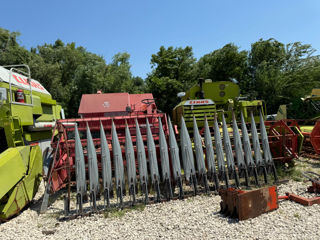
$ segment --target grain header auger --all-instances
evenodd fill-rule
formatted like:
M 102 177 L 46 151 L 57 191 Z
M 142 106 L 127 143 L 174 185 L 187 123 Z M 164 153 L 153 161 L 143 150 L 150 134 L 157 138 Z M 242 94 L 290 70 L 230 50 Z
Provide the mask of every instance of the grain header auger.
M 19 213 L 27 204 L 31 202 L 37 191 L 42 178 L 42 171 L 46 171 L 46 167 L 49 159 L 45 156 L 50 156 L 50 143 L 53 129 L 56 119 L 60 119 L 62 114 L 61 108 L 51 96 L 49 92 L 37 81 L 31 78 L 30 68 L 26 65 L 12 65 L 8 66 L 0 67 L 0 221 L 3 221 Z
M 234 141 L 233 145 L 229 136 L 226 122 L 222 113 L 223 126 L 219 128 L 217 113 L 214 117 L 214 124 L 210 125 L 205 117 L 203 125 L 206 126 L 204 132 L 200 132 L 196 120 L 192 121 L 194 125 L 193 142 L 190 137 L 183 116 L 181 120 L 180 136 L 176 136 L 173 126 L 164 113 L 158 112 L 151 95 L 148 96 L 149 101 L 143 100 L 146 96 L 142 94 L 133 101 L 130 95 L 126 95 L 126 102 L 119 106 L 112 106 L 119 103 L 116 94 L 100 94 L 82 98 L 79 110 L 87 103 L 86 98 L 95 97 L 95 105 L 92 109 L 87 106 L 88 115 L 78 119 L 67 119 L 57 121 L 56 128 L 60 133 L 51 140 L 54 154 L 41 210 L 45 211 L 47 207 L 49 194 L 65 187 L 69 189 L 65 196 L 65 211 L 67 215 L 70 211 L 70 193 L 72 184 L 76 186 L 76 209 L 72 210 L 77 215 L 103 210 L 117 205 L 111 202 L 112 195 L 116 194 L 119 207 L 136 204 L 140 202 L 144 203 L 165 201 L 197 194 L 223 188 L 228 188 L 233 185 L 238 188 L 242 185 L 241 179 L 245 178 L 244 185 L 249 186 L 253 176 L 255 185 L 259 186 L 259 175 L 263 175 L 266 184 L 269 180 L 268 174 L 273 173 L 275 182 L 277 178 L 274 166 L 269 147 L 268 140 L 265 134 L 255 135 L 250 139 L 243 116 L 242 131 L 247 133 L 242 135 L 242 142 L 238 129 L 234 127 Z M 95 107 L 101 104 L 105 105 L 100 117 Z M 251 126 L 253 131 L 257 132 L 254 118 L 251 113 Z M 261 128 L 265 131 L 263 117 L 260 113 Z M 124 196 L 128 192 L 130 198 L 126 201 Z M 100 196 L 103 196 L 103 203 L 98 201 Z M 86 202 L 89 196 L 90 202 L 90 208 Z M 233 125 L 238 126 L 234 116 Z M 253 142 L 254 155 L 250 147 Z M 221 139 L 220 130 L 225 133 Z M 142 195 L 142 199 L 138 196 L 139 191 Z M 214 147 L 212 133 L 214 131 Z M 262 152 L 260 148 L 261 142 L 263 147 Z M 192 187 L 185 186 L 184 182 Z

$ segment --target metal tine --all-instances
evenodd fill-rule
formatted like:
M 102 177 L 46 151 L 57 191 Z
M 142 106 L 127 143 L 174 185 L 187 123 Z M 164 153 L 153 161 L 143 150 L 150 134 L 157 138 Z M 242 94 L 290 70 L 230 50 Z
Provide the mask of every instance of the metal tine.
M 250 140 L 248 133 L 248 132 L 244 118 L 242 111 L 240 112 L 241 122 L 241 127 L 243 142 L 245 157 L 246 162 L 248 171 L 251 176 L 253 175 L 254 176 L 256 185 L 258 186 L 260 185 L 259 183 L 256 165 L 254 161 L 252 156 L 252 152 Z
M 125 152 L 127 168 L 128 182 L 129 193 L 132 197 L 132 205 L 134 205 L 136 201 L 136 172 L 135 157 L 133 145 L 131 136 L 129 128 L 127 123 L 126 121 L 125 136 Z
M 172 166 L 174 181 L 178 184 L 179 190 L 179 197 L 181 200 L 184 196 L 182 181 L 181 173 L 181 169 L 179 152 L 179 148 L 176 140 L 174 131 L 173 130 L 173 126 L 172 126 L 170 117 L 168 117 L 169 136 L 169 140 L 170 154 Z
M 88 123 L 87 124 L 87 143 L 88 163 L 89 175 L 90 195 L 90 200 L 92 203 L 92 207 L 94 211 L 97 210 L 97 203 L 96 205 L 97 196 L 99 192 L 99 175 L 98 171 L 97 158 L 96 151 Z
M 220 179 L 225 180 L 226 186 L 226 188 L 229 188 L 230 184 L 229 183 L 229 179 L 228 175 L 226 171 L 224 157 L 222 142 L 219 128 L 217 118 L 217 114 L 215 114 L 214 121 L 214 135 L 216 151 L 216 155 L 218 164 L 218 170 L 220 178 Z
M 265 162 L 268 169 L 269 170 L 271 169 L 273 173 L 275 182 L 279 181 L 278 180 L 276 169 L 272 157 L 268 140 L 268 137 L 265 126 L 264 121 L 261 110 L 259 111 L 260 119 L 260 128 L 262 144 L 264 156 Z
M 248 174 L 247 167 L 245 163 L 244 156 L 242 148 L 242 142 L 240 136 L 238 127 L 235 116 L 234 112 L 232 112 L 232 123 L 234 142 L 235 148 L 235 152 L 239 174 L 240 177 L 244 176 L 245 178 L 245 182 L 246 186 L 249 186 L 249 179 Z
M 264 177 L 266 185 L 268 182 L 267 176 L 267 172 L 266 167 L 261 154 L 261 150 L 259 140 L 258 134 L 256 126 L 254 119 L 253 113 L 251 110 L 250 114 L 251 120 L 251 127 L 252 141 L 254 150 L 254 154 L 257 168 L 260 173 L 261 173 L 262 170 Z
M 87 194 L 86 176 L 85 169 L 85 163 L 82 145 L 81 142 L 78 130 L 77 125 L 75 125 L 75 162 L 76 178 L 77 198 L 76 196 L 77 202 L 77 206 L 79 207 L 77 211 L 78 213 L 82 213 L 83 209 L 83 201 Z
M 186 125 L 183 117 L 181 117 L 181 124 L 180 139 L 182 159 L 185 175 L 186 179 L 190 184 L 194 186 L 194 193 L 196 196 L 197 192 L 197 181 L 195 173 L 194 158 L 193 154 L 192 145 L 189 134 L 188 133 Z
M 122 153 L 120 145 L 117 134 L 116 128 L 113 121 L 112 122 L 112 148 L 115 170 L 116 188 L 117 196 L 120 200 L 120 207 L 122 207 L 123 201 L 123 191 L 125 186 L 124 179 L 124 169 L 123 162 Z
M 102 122 L 100 120 L 100 130 L 101 150 L 101 154 L 102 174 L 103 185 L 104 195 L 104 202 L 105 206 L 110 207 L 110 193 L 113 189 L 112 184 L 112 176 L 111 159 L 110 152 L 109 148 L 104 129 Z
M 204 156 L 201 137 L 198 128 L 196 119 L 193 115 L 193 134 L 195 151 L 197 167 L 199 176 L 203 183 L 205 188 L 206 193 L 208 193 L 209 189 L 207 178 L 207 174 L 205 165 Z
M 213 147 L 211 134 L 210 132 L 209 125 L 207 119 L 207 117 L 205 117 L 204 124 L 204 136 L 206 151 L 206 159 L 208 167 L 208 174 L 210 177 L 212 179 L 210 180 L 215 182 L 215 189 L 218 190 L 219 188 L 219 181 L 217 172 L 216 167 L 214 151 Z
M 143 191 L 145 194 L 145 203 L 148 203 L 149 199 L 148 194 L 148 176 L 147 165 L 146 160 L 145 149 L 143 141 L 141 134 L 139 125 L 137 119 L 135 119 L 136 127 L 136 146 L 137 156 L 139 168 L 139 176 L 142 193 Z
M 150 125 L 148 120 L 146 117 L 147 136 L 147 144 L 148 154 L 150 173 L 153 186 L 154 184 L 154 189 L 156 193 L 157 197 L 156 198 L 156 202 L 160 202 L 161 201 L 161 197 L 159 183 L 159 172 L 158 167 L 156 150 L 155 146 L 154 141 L 150 127 Z
M 173 198 L 172 190 L 171 185 L 171 179 L 170 168 L 168 151 L 168 147 L 162 125 L 161 119 L 160 117 L 158 118 L 159 124 L 159 139 L 160 157 L 162 173 L 162 178 L 165 184 L 166 188 L 167 200 L 169 200 Z
M 234 159 L 231 142 L 230 139 L 228 131 L 227 126 L 224 115 L 224 112 L 222 115 L 223 133 L 223 139 L 226 156 L 227 164 L 228 169 L 229 177 L 234 177 L 236 186 L 239 187 L 239 177 L 238 172 L 235 166 Z

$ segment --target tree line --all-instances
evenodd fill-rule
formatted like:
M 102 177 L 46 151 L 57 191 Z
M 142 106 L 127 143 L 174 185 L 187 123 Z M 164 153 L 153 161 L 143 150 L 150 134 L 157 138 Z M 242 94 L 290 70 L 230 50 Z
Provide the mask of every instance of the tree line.
M 179 101 L 176 93 L 187 90 L 196 83 L 198 78 L 212 79 L 214 81 L 228 80 L 232 78 L 237 80 L 241 89 L 241 94 L 246 96 L 250 99 L 261 99 L 266 101 L 268 113 L 275 113 L 280 104 L 287 104 L 310 93 L 312 88 L 320 87 L 320 55 L 315 55 L 315 51 L 310 44 L 303 44 L 299 42 L 284 44 L 272 38 L 265 40 L 261 39 L 251 45 L 250 51 L 242 50 L 234 44 L 230 43 L 203 56 L 197 60 L 194 56 L 192 46 L 182 47 L 167 47 L 161 46 L 158 52 L 152 55 L 150 60 L 151 70 L 145 79 L 132 75 L 130 61 L 130 55 L 125 52 L 114 55 L 111 62 L 107 63 L 102 56 L 89 52 L 85 48 L 74 43 L 65 43 L 58 39 L 54 44 L 44 44 L 28 50 L 19 44 L 19 33 L 0 28 L 0 65 L 19 64 L 24 63 L 30 66 L 33 78 L 41 82 L 51 94 L 53 98 L 60 102 L 65 110 L 67 117 L 77 117 L 77 113 L 82 94 L 95 93 L 100 90 L 105 93 L 118 92 L 140 93 L 151 92 L 155 98 L 159 109 L 170 114 L 172 109 Z

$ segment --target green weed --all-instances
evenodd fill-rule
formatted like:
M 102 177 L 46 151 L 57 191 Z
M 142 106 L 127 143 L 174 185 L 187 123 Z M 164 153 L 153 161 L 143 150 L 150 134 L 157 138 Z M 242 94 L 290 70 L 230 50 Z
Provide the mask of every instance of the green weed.
M 279 164 L 276 166 L 277 170 L 278 178 L 281 179 L 291 179 L 295 181 L 303 181 L 302 171 L 300 170 L 294 162 L 289 163 L 291 164 Z
M 140 204 L 128 208 L 120 209 L 107 209 L 104 213 L 104 218 L 118 218 L 122 217 L 127 213 L 133 211 L 138 211 L 140 212 L 144 210 L 145 209 L 145 205 Z
M 301 219 L 301 216 L 297 213 L 296 212 L 293 216 L 299 219 Z

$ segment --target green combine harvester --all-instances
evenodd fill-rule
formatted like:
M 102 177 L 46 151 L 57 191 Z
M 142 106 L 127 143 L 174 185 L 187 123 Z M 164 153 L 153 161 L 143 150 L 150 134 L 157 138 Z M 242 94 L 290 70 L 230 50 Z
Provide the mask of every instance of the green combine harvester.
M 25 65 L 12 65 L 10 66 L 0 67 L 0 221 L 8 219 L 21 211 L 27 204 L 31 202 L 37 191 L 42 178 L 43 169 L 46 173 L 48 164 L 47 159 L 43 160 L 43 156 L 50 151 L 50 145 L 52 134 L 52 130 L 55 125 L 55 121 L 64 115 L 61 106 L 56 103 L 52 98 L 50 94 L 38 81 L 31 79 L 29 66 Z
M 294 100 L 291 104 L 285 105 L 280 106 L 275 118 L 278 119 L 290 119 L 286 121 L 289 121 L 293 125 L 297 126 L 299 133 L 300 137 L 299 152 L 303 151 L 308 152 L 314 152 L 320 155 L 320 88 L 316 88 L 312 90 L 310 95 L 303 98 L 298 98 Z M 302 144 L 304 146 L 302 149 Z
M 259 111 L 261 111 L 264 116 L 266 113 L 266 107 L 264 101 L 258 100 L 249 101 L 244 97 L 240 97 L 240 88 L 234 81 L 222 81 L 214 82 L 210 79 L 204 80 L 200 78 L 198 84 L 192 87 L 185 93 L 183 92 L 178 94 L 182 101 L 174 108 L 172 114 L 174 123 L 178 126 L 180 126 L 181 117 L 183 116 L 188 129 L 191 131 L 193 124 L 193 116 L 195 116 L 199 128 L 203 128 L 204 119 L 206 116 L 210 125 L 213 126 L 214 116 L 217 112 L 218 116 L 218 120 L 222 122 L 222 114 L 223 112 L 227 123 L 232 122 L 232 112 L 234 111 L 237 117 L 239 117 L 242 110 L 246 122 L 250 120 L 250 112 L 252 111 L 256 122 L 259 121 Z

